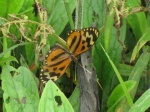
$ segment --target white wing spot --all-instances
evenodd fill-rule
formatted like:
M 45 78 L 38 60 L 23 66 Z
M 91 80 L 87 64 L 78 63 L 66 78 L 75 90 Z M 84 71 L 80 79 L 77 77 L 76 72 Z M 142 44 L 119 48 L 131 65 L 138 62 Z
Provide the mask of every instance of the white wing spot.
M 59 78 L 56 76 L 52 77 L 50 77 L 50 79 L 55 81 Z
M 93 45 L 94 43 L 92 33 L 90 36 L 88 32 L 87 31 L 86 36 L 86 37 L 90 38 L 90 45 Z
M 96 32 L 97 38 L 98 36 L 98 32 Z
M 47 58 L 48 56 L 49 55 L 44 56 Z

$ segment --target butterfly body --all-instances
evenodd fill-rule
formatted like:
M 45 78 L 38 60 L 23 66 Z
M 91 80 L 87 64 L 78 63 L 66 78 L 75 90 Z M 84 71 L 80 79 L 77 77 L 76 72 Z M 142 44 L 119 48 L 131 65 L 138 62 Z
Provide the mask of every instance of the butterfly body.
M 69 50 L 69 51 L 62 47 L 61 45 L 57 44 L 54 45 L 46 56 L 45 64 L 42 69 L 41 72 L 41 80 L 44 84 L 45 83 L 50 79 L 54 81 L 56 81 L 59 77 L 63 75 L 70 64 L 73 60 L 76 60 L 76 56 L 86 51 L 91 47 L 93 46 L 98 37 L 99 33 L 97 29 L 93 27 L 89 27 L 81 30 L 72 30 L 69 34 L 68 32 L 68 36 L 66 44 Z

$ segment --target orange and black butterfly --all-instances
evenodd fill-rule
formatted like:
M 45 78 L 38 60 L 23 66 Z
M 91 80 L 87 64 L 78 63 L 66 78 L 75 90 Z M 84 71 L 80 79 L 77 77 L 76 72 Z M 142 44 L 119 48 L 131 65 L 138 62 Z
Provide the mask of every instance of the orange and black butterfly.
M 93 27 L 89 27 L 81 30 L 73 30 L 69 33 L 68 34 L 68 38 L 66 42 L 67 48 L 68 46 L 69 51 L 62 47 L 61 45 L 57 44 L 54 45 L 46 56 L 45 64 L 41 70 L 40 78 L 43 83 L 45 83 L 49 80 L 52 79 L 50 80 L 56 81 L 59 77 L 63 75 L 70 64 L 71 62 L 72 61 L 76 59 L 76 56 L 86 51 L 92 46 L 93 46 L 96 41 L 98 37 L 99 33 L 98 29 L 97 29 Z

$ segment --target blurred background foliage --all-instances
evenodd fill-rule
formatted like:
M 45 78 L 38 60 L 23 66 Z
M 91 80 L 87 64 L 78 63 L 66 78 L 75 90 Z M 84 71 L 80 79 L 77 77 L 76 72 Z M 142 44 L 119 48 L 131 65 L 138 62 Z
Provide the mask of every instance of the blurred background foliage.
M 83 20 L 81 20 L 82 28 L 90 27 L 95 21 L 97 21 L 100 34 L 96 43 L 92 48 L 92 56 L 94 65 L 97 73 L 97 77 L 103 89 L 99 88 L 99 92 L 101 112 L 113 112 L 117 111 L 126 112 L 128 111 L 133 112 L 143 112 L 148 111 L 150 98 L 149 94 L 150 74 L 150 27 L 149 29 L 150 21 L 150 2 L 147 0 L 106 0 L 108 1 L 100 0 L 83 0 L 83 7 L 81 12 L 75 12 L 75 10 L 78 6 L 76 0 L 41 0 L 37 1 L 29 0 L 14 0 L 10 1 L 6 0 L 0 0 L 0 63 L 1 67 L 0 82 L 0 112 L 14 112 L 31 111 L 36 112 L 40 109 L 40 112 L 46 112 L 50 108 L 45 105 L 50 105 L 51 109 L 63 112 L 72 112 L 73 111 L 78 112 L 79 108 L 78 99 L 80 94 L 77 86 L 77 82 L 74 78 L 75 74 L 70 74 L 69 70 L 66 72 L 67 76 L 65 75 L 57 81 L 57 86 L 62 90 L 57 92 L 53 89 L 56 88 L 54 83 L 50 81 L 44 89 L 42 96 L 40 100 L 39 84 L 39 78 L 40 70 L 43 64 L 45 55 L 56 42 L 60 43 L 62 45 L 67 49 L 65 43 L 67 33 L 74 28 L 77 21 L 76 17 L 78 13 L 83 13 Z M 68 107 L 70 110 L 63 110 L 57 106 L 54 105 L 55 101 L 50 102 L 46 99 L 53 97 L 46 94 L 50 92 L 53 95 L 63 97 L 63 101 L 56 104 L 55 105 L 58 105 L 62 103 L 64 108 Z M 69 98 L 70 104 L 66 98 Z M 63 91 L 66 97 L 62 94 Z M 72 70 L 76 73 L 74 69 Z

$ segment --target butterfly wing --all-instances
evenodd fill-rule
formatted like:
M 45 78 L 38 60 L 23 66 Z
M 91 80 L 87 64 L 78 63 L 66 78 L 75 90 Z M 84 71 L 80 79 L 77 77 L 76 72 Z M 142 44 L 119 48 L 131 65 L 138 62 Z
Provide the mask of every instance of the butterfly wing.
M 98 29 L 97 29 L 93 27 L 88 27 L 90 28 L 86 28 L 79 31 L 75 30 L 73 30 L 68 34 L 68 38 L 66 43 L 71 53 L 75 55 L 73 56 L 76 56 L 86 51 L 92 46 L 93 46 L 98 37 L 99 33 Z
M 72 59 L 69 52 L 68 52 L 59 45 L 57 43 L 56 45 L 52 47 L 48 54 L 46 55 L 45 66 L 43 66 L 43 69 L 42 67 L 40 77 L 42 82 L 45 83 L 49 80 L 51 79 L 51 80 L 55 81 L 61 76 L 64 74 L 69 65 L 72 60 Z

